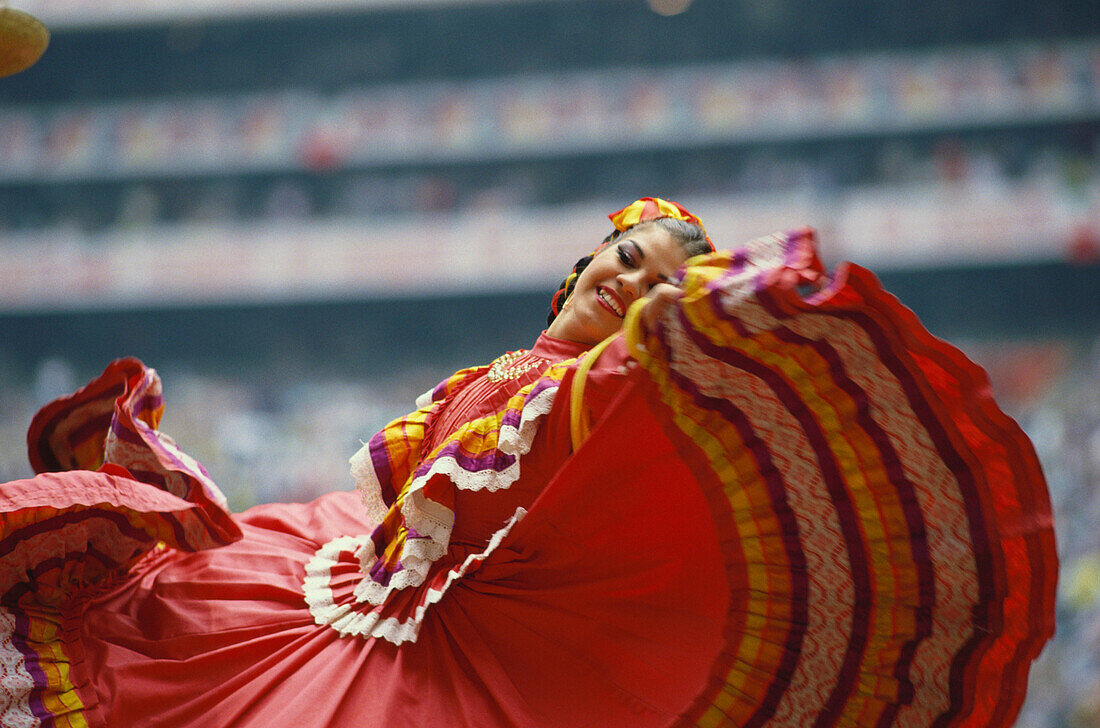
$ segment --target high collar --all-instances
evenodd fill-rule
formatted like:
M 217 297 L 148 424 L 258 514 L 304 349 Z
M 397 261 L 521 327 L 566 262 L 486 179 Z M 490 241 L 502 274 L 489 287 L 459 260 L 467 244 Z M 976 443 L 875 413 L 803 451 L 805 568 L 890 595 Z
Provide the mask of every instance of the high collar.
M 552 361 L 560 361 L 578 356 L 591 348 L 591 345 L 554 337 L 543 331 L 530 350 L 530 354 Z

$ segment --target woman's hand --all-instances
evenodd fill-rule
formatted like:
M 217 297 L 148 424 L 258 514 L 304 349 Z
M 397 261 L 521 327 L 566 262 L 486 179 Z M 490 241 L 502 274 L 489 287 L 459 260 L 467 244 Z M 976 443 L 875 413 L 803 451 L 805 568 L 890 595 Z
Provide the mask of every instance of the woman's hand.
M 664 311 L 678 299 L 682 293 L 681 289 L 669 283 L 656 283 L 645 296 L 650 300 L 641 313 L 645 329 L 652 329 Z

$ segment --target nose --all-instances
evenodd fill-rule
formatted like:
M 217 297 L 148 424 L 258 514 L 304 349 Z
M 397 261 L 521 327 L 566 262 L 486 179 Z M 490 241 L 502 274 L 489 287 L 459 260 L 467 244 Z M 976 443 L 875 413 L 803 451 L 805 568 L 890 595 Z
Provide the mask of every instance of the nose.
M 617 277 L 620 287 L 621 292 L 629 297 L 628 304 L 639 298 L 647 289 L 640 269 L 628 272 L 620 273 Z

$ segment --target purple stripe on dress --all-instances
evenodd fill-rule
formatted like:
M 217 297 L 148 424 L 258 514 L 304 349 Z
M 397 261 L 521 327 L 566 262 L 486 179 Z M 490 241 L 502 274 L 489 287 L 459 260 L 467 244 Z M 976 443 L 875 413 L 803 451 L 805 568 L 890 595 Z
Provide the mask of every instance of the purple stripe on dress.
M 507 409 L 504 413 L 501 419 L 500 426 L 501 430 L 505 426 L 517 429 L 522 419 L 522 409 Z
M 433 459 L 427 461 L 417 468 L 414 477 L 418 478 L 425 476 L 439 459 L 446 458 L 451 458 L 464 470 L 468 472 L 479 472 L 490 470 L 500 472 L 511 466 L 516 460 L 515 456 L 500 452 L 496 447 L 480 455 L 467 455 L 462 451 L 460 441 L 453 440 L 445 445 Z
M 131 475 L 137 480 L 154 486 L 162 490 L 166 490 L 166 479 L 164 474 L 155 471 L 132 469 L 128 469 Z
M 232 515 L 212 503 L 194 503 L 203 515 L 195 519 L 203 528 L 211 543 L 217 545 L 225 545 L 235 542 L 241 538 L 239 527 L 232 519 Z M 197 551 L 203 548 L 200 544 L 187 541 L 184 534 L 183 525 L 179 517 L 170 513 L 162 516 L 164 520 L 170 523 L 177 538 L 178 548 L 185 550 Z M 214 521 L 223 519 L 229 522 L 231 528 L 227 529 L 231 532 L 228 538 L 221 532 L 223 527 Z
M 744 272 L 744 264 L 733 270 L 726 271 L 716 279 L 708 283 L 706 287 L 708 291 L 716 292 L 720 295 L 708 295 L 705 300 L 714 317 L 732 326 L 740 336 L 748 337 L 752 335 L 748 328 L 740 318 L 733 315 L 726 311 L 723 305 L 723 299 L 728 298 L 728 294 L 722 295 L 723 291 L 730 287 L 742 288 L 744 284 L 734 283 L 733 279 Z M 693 328 L 681 309 L 680 316 L 685 329 L 689 330 Z M 753 290 L 757 289 L 757 281 L 754 279 Z
M 28 642 L 27 637 L 30 632 L 30 619 L 20 610 L 14 613 L 16 621 L 12 642 L 24 657 L 24 666 L 32 680 L 33 686 L 27 701 L 31 712 L 45 726 L 54 724 L 53 715 L 44 705 L 43 696 L 44 692 L 48 686 L 48 679 L 41 665 L 38 653 Z
M 383 559 L 379 558 L 372 565 L 368 572 L 368 578 L 384 587 L 389 585 L 392 575 Z
M 732 281 L 743 274 L 752 263 L 749 258 L 748 252 L 744 247 L 735 252 L 730 265 L 721 275 L 716 278 L 707 281 L 704 285 L 704 290 L 709 291 L 721 291 L 733 285 Z
M 111 421 L 111 432 L 121 441 L 137 445 L 142 445 L 146 442 L 141 436 L 140 432 L 129 426 L 116 418 Z M 145 424 L 135 420 L 134 424 L 139 428 L 147 428 Z
M 989 542 L 973 474 L 951 441 L 946 430 L 925 398 L 915 378 L 893 352 L 888 339 L 874 319 L 859 311 L 843 311 L 834 315 L 849 319 L 861 326 L 869 335 L 882 361 L 899 381 L 915 414 L 924 426 L 938 454 L 956 478 L 967 516 L 972 548 L 977 564 L 992 562 L 992 548 Z M 971 611 L 973 622 L 973 635 L 955 657 L 950 668 L 950 707 L 933 726 L 946 725 L 963 705 L 964 671 L 972 656 L 991 632 L 991 622 L 997 618 L 991 611 L 999 612 L 995 598 L 995 588 L 990 570 L 978 568 L 977 575 L 979 596 L 978 603 Z M 884 292 L 872 275 L 854 266 L 848 279 L 850 286 L 859 293 L 864 301 L 881 297 Z M 891 321 L 896 321 L 897 315 L 892 311 L 888 311 Z M 953 365 L 947 369 L 955 370 Z
M 70 448 L 75 448 L 97 436 L 104 436 L 111 424 L 114 415 L 113 410 L 104 412 L 90 419 L 69 433 L 66 440 Z
M 48 690 L 53 692 L 48 683 L 48 678 L 41 664 L 39 653 L 30 644 L 26 638 L 30 631 L 30 620 L 19 606 L 14 606 L 13 614 L 16 621 L 12 642 L 23 656 L 25 669 L 32 679 L 32 688 L 28 698 L 28 705 L 33 715 L 41 721 L 41 726 L 56 726 L 56 716 L 44 706 L 44 696 Z M 89 547 L 87 551 L 68 552 L 64 556 L 45 559 L 34 567 L 29 574 L 32 580 L 52 570 L 59 569 L 72 558 L 92 558 L 108 569 L 117 566 L 120 562 L 108 557 L 97 549 Z M 16 603 L 32 590 L 28 583 L 22 582 L 5 595 L 5 601 L 9 600 Z M 65 654 L 66 661 L 72 656 Z M 72 685 L 71 676 L 68 684 Z
M 67 526 L 89 521 L 96 518 L 108 521 L 124 535 L 139 541 L 154 541 L 156 537 L 152 536 L 145 531 L 132 525 L 123 514 L 110 510 L 89 507 L 80 510 L 64 512 L 10 532 L 0 543 L 0 558 L 9 555 L 21 541 L 47 532 L 60 530 Z M 181 548 L 194 548 L 187 540 L 179 519 L 171 515 L 160 512 L 148 512 L 147 514 L 171 525 Z
M 978 564 L 992 562 L 992 552 L 979 502 L 974 474 L 949 438 L 945 427 L 925 397 L 916 379 L 893 351 L 888 337 L 876 320 L 857 310 L 841 311 L 837 316 L 854 321 L 868 333 L 882 361 L 898 379 L 917 417 L 925 428 L 937 453 L 955 477 L 967 516 L 971 546 Z M 979 569 L 977 573 L 978 583 L 978 604 L 970 610 L 974 631 L 966 645 L 956 654 L 949 677 L 950 709 L 935 725 L 944 725 L 949 717 L 956 714 L 963 703 L 963 673 L 972 655 L 981 645 L 987 633 L 996 632 L 996 626 L 990 623 L 997 618 L 990 611 L 999 611 L 994 595 L 992 577 L 987 570 Z M 868 289 L 872 298 L 883 293 L 876 282 L 861 279 L 861 274 L 851 275 L 851 284 L 866 301 Z M 946 368 L 954 370 L 955 366 L 949 363 Z M 922 352 L 931 355 L 931 351 Z
M 872 416 L 869 396 L 846 372 L 843 361 L 833 346 L 826 340 L 812 340 L 781 326 L 771 332 L 779 339 L 791 345 L 810 347 L 827 363 L 833 383 L 850 397 L 856 408 L 855 417 L 861 429 L 873 441 L 879 460 L 896 496 L 905 521 L 918 587 L 913 637 L 902 645 L 894 674 L 899 683 L 899 699 L 880 715 L 879 725 L 884 726 L 891 722 L 902 704 L 912 701 L 913 687 L 909 674 L 918 644 L 932 634 L 932 612 L 936 598 L 935 580 L 927 538 L 926 524 L 917 497 L 915 484 L 905 475 L 904 466 L 888 434 Z M 765 291 L 759 298 L 765 308 L 774 315 L 778 314 L 779 304 Z M 867 332 L 867 326 L 860 326 L 861 330 Z M 838 331 L 837 336 L 848 336 Z M 823 318 L 826 314 L 816 314 Z
M 843 536 L 848 549 L 855 589 L 853 611 L 852 635 L 838 674 L 837 682 L 814 723 L 815 727 L 834 725 L 856 684 L 864 651 L 870 639 L 870 609 L 864 600 L 869 599 L 871 592 L 870 565 L 862 548 L 862 539 L 857 515 L 823 432 L 807 405 L 798 399 L 786 406 L 790 409 L 793 403 L 814 423 L 813 432 L 807 430 L 802 415 L 798 416 L 825 475 L 826 487 L 837 510 Z M 857 410 L 867 408 L 866 396 L 843 371 L 843 366 L 830 346 L 827 355 L 816 342 L 811 342 L 783 327 L 776 327 L 769 332 L 781 340 L 810 346 L 829 362 L 831 378 L 836 386 L 855 398 Z M 761 292 L 757 298 L 772 315 L 780 313 L 767 293 Z M 927 587 L 930 582 L 921 577 L 922 586 Z M 894 477 L 900 476 L 900 470 L 895 470 Z M 922 603 L 927 594 L 922 591 Z M 760 363 L 762 369 L 772 372 Z M 771 373 L 775 377 L 782 377 L 777 373 Z
M 192 468 L 159 440 L 156 431 L 141 423 L 136 423 L 141 430 L 149 432 L 148 436 L 143 436 L 141 431 L 137 432 L 121 427 L 116 420 L 111 427 L 119 434 L 121 439 L 146 448 L 152 453 L 164 468 L 165 472 L 160 483 L 151 483 L 176 496 L 194 502 L 199 502 L 197 498 L 200 493 L 204 502 L 209 500 L 205 484 Z M 175 479 L 173 473 L 183 479 L 183 488 L 179 493 L 170 487 Z M 200 466 L 199 471 L 206 473 Z
M 79 550 L 69 551 L 62 555 L 49 557 L 39 562 L 31 569 L 27 573 L 30 582 L 40 579 L 43 575 L 55 570 L 61 570 L 64 564 L 72 560 L 79 560 L 84 561 L 89 559 L 98 562 L 107 570 L 115 568 L 128 562 L 139 552 L 136 547 L 128 560 L 121 562 L 109 557 L 97 550 Z M 81 584 L 78 588 L 85 586 Z
M 151 437 L 146 441 L 149 448 L 156 456 L 162 465 L 166 465 L 165 469 L 169 471 L 165 477 L 170 477 L 174 472 L 185 477 L 187 485 L 187 489 L 184 493 L 176 494 L 180 497 L 191 500 L 194 498 L 192 491 L 197 486 L 205 495 L 205 488 L 203 483 L 195 474 L 194 470 L 171 450 L 163 444 L 156 435 L 157 431 L 150 429 Z
M 164 405 L 163 397 L 159 394 L 145 393 L 139 399 L 131 403 L 129 409 L 135 419 L 139 413 L 143 411 L 155 411 Z M 144 387 L 149 386 L 149 377 L 147 375 L 141 386 Z
M 431 397 L 433 401 L 443 399 L 446 395 L 447 384 L 451 382 L 451 378 L 443 380 L 433 388 Z
M 772 459 L 766 444 L 755 432 L 745 414 L 730 401 L 708 397 L 700 392 L 696 384 L 674 370 L 670 375 L 676 386 L 690 395 L 693 403 L 703 409 L 720 413 L 738 432 L 757 463 L 757 471 L 764 480 L 776 519 L 781 524 L 782 542 L 790 567 L 788 571 L 792 587 L 792 614 L 790 620 L 794 627 L 787 633 L 782 657 L 773 681 L 768 687 L 760 706 L 743 725 L 760 726 L 773 715 L 797 665 L 808 620 L 808 600 L 809 590 L 805 556 L 800 548 L 798 520 L 787 502 L 785 485 L 781 474 Z M 728 350 L 718 350 L 707 342 L 708 354 L 755 375 L 767 383 L 779 399 L 799 422 L 817 453 L 827 483 L 833 479 L 834 490 L 839 477 L 834 461 L 822 456 L 821 435 L 813 437 L 819 425 L 808 413 L 786 381 L 747 357 Z M 853 541 L 851 527 L 845 530 L 842 517 L 842 528 L 851 553 Z
M 974 495 L 975 487 L 972 474 L 951 442 L 935 412 L 928 404 L 915 377 L 894 350 L 880 323 L 860 310 L 849 309 L 823 314 L 851 322 L 865 332 L 875 347 L 876 356 L 897 380 L 918 420 L 928 433 L 938 455 L 957 479 L 970 529 L 971 543 L 979 564 L 991 558 L 982 523 L 983 519 Z M 916 561 L 920 594 L 917 615 L 917 639 L 904 645 L 896 677 L 902 679 L 901 669 L 907 674 L 919 640 L 931 635 L 931 616 L 929 611 L 934 602 L 934 575 L 926 540 L 917 538 L 912 544 Z M 973 650 L 982 642 L 989 627 L 989 615 L 985 606 L 991 598 L 992 585 L 984 570 L 978 569 L 980 603 L 972 611 L 975 634 L 953 660 L 950 679 L 950 706 L 940 723 L 956 714 L 962 703 L 961 676 Z M 854 269 L 849 281 L 864 301 L 873 300 L 885 294 L 875 281 L 866 281 Z M 899 708 L 895 707 L 881 715 L 879 725 L 887 725 Z M 903 502 L 908 520 L 911 516 L 907 507 L 919 508 L 912 500 Z M 892 311 L 889 319 L 901 326 Z M 902 682 L 911 690 L 911 682 L 905 677 Z M 923 525 L 918 533 L 925 536 Z
M 385 526 L 386 521 L 383 519 L 382 523 L 375 527 L 370 536 L 372 543 L 376 561 L 380 561 L 384 555 L 384 551 L 385 547 L 388 542 Z
M 110 569 L 117 565 L 117 561 L 108 554 L 102 551 L 94 544 L 88 544 L 85 551 L 86 557 L 97 561 L 106 569 Z
M 546 390 L 559 387 L 561 380 L 557 377 L 543 375 L 535 384 L 527 396 L 524 403 L 524 408 L 537 397 L 543 394 Z
M 374 435 L 368 442 L 368 452 L 370 456 L 372 467 L 381 486 L 384 503 L 391 505 L 396 495 L 391 482 L 393 475 L 390 465 L 389 456 L 386 446 L 385 428 Z M 390 497 L 386 497 L 388 493 L 394 494 Z
M 49 435 L 56 432 L 60 423 L 72 417 L 78 412 L 88 406 L 88 401 L 76 403 L 67 403 L 67 406 L 57 412 L 45 423 L 40 427 L 39 431 L 45 434 L 34 446 L 42 463 L 47 466 L 47 470 L 61 468 L 61 463 L 53 451 L 49 441 Z M 126 386 L 126 381 L 124 377 L 113 386 L 106 387 L 103 392 L 98 393 L 93 401 L 100 400 L 112 401 L 125 392 Z
M 452 440 L 445 445 L 434 458 L 421 464 L 414 473 L 414 478 L 424 477 L 438 459 L 446 457 L 452 459 L 466 472 L 479 472 L 487 470 L 502 471 L 512 466 L 517 460 L 516 456 L 501 452 L 497 446 L 481 454 L 470 454 L 462 451 L 462 443 L 458 440 Z M 558 380 L 544 376 L 536 384 L 532 391 L 527 395 L 523 409 L 507 409 L 503 415 L 500 427 L 509 426 L 518 430 L 528 403 L 535 397 L 548 389 L 559 385 Z
M 784 265 L 787 267 L 804 268 L 806 248 L 805 241 L 808 236 L 807 229 L 799 229 L 785 232 L 782 236 L 785 238 L 783 247 L 784 255 Z
M 838 683 L 826 707 L 826 712 L 835 711 L 835 704 L 849 694 L 855 683 L 861 656 L 867 644 L 870 627 L 867 610 L 860 607 L 860 600 L 871 592 L 870 568 L 863 550 L 858 517 L 824 433 L 809 407 L 801 400 L 795 390 L 782 375 L 738 352 L 717 347 L 699 332 L 689 329 L 688 334 L 695 344 L 709 356 L 754 375 L 769 386 L 777 398 L 796 420 L 806 436 L 819 464 L 826 488 L 837 513 L 842 536 L 845 542 L 854 586 L 852 637 L 843 661 Z M 773 715 L 798 661 L 798 648 L 791 643 L 801 644 L 806 623 L 805 619 L 794 623 L 802 625 L 802 629 L 790 633 L 781 667 L 759 708 L 744 725 L 760 725 Z M 724 403 L 723 408 L 733 409 L 732 403 Z M 795 548 L 798 544 L 792 543 L 787 548 Z

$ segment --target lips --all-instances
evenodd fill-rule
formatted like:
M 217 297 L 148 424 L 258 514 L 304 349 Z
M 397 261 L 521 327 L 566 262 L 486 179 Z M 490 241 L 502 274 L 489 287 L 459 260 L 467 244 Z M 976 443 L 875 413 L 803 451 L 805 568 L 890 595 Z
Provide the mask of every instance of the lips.
M 608 310 L 619 318 L 625 317 L 625 305 L 620 297 L 613 291 L 603 286 L 599 286 L 596 291 L 598 301 Z

